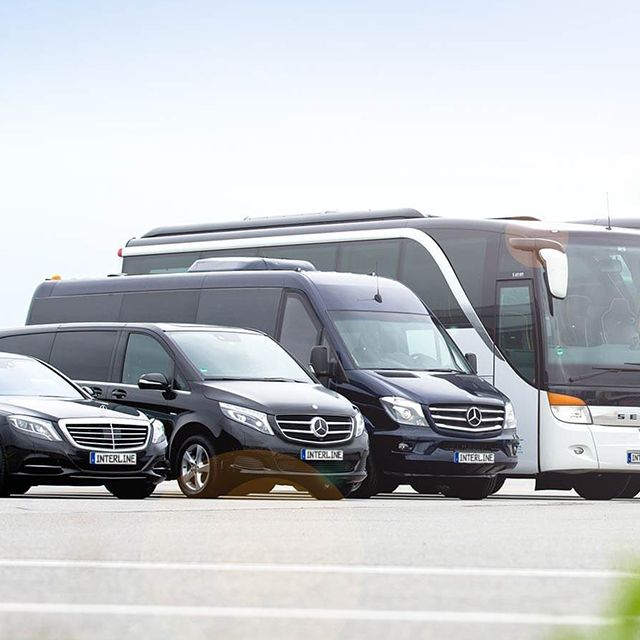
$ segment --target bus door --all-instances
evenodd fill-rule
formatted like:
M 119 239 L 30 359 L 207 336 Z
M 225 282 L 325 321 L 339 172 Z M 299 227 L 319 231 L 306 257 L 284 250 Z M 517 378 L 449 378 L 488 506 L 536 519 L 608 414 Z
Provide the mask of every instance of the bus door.
M 494 355 L 495 386 L 510 398 L 514 408 L 518 424 L 518 433 L 521 439 L 518 465 L 515 473 L 526 474 L 539 472 L 539 409 L 538 358 L 537 351 L 538 337 L 532 280 L 526 279 L 498 280 L 496 284 L 496 312 L 495 339 L 496 351 Z

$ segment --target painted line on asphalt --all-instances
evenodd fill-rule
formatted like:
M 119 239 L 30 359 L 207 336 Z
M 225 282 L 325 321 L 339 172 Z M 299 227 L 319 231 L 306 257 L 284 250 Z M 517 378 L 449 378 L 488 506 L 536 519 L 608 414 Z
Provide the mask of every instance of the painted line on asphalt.
M 428 622 L 462 624 L 474 623 L 512 625 L 565 626 L 601 626 L 615 623 L 615 619 L 584 615 L 562 615 L 514 612 L 425 611 L 415 610 L 322 609 L 310 608 L 230 607 L 184 606 L 167 605 L 91 604 L 19 602 L 0 602 L 0 613 L 74 615 L 176 617 L 185 618 L 215 618 L 327 620 L 378 621 L 401 622 Z
M 0 568 L 76 569 L 96 569 L 146 571 L 232 572 L 269 573 L 296 573 L 319 574 L 434 576 L 467 577 L 494 577 L 572 579 L 602 579 L 639 578 L 640 573 L 612 570 L 545 569 L 525 568 L 466 567 L 441 567 L 382 565 L 347 565 L 252 563 L 213 563 L 87 560 L 19 559 L 0 559 Z

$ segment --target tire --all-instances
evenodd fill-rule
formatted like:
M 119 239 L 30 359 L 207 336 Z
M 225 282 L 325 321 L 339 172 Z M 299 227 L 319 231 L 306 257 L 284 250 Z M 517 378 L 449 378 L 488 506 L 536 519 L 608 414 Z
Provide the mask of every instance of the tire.
M 424 478 L 416 478 L 412 480 L 411 487 L 418 493 L 422 495 L 435 495 L 440 493 L 440 489 L 439 487 L 442 483 L 441 481 L 430 477 L 426 477 Z
M 0 497 L 7 497 L 10 495 L 8 483 L 8 478 L 6 462 L 4 448 L 0 442 Z
M 227 494 L 231 496 L 246 496 L 250 494 L 258 493 L 269 494 L 276 485 L 276 481 L 269 478 L 259 479 L 250 480 L 235 487 Z
M 371 454 L 367 457 L 366 466 L 367 476 L 357 489 L 343 497 L 352 498 L 367 499 L 379 493 L 381 490 L 380 474 L 377 470 L 373 460 L 373 456 Z
M 623 492 L 627 489 L 631 478 L 626 474 L 604 473 L 590 473 L 577 476 L 573 479 L 573 488 L 581 497 L 587 500 L 609 500 L 620 497 Z
M 22 495 L 26 494 L 33 485 L 23 480 L 10 480 L 8 484 L 8 493 L 12 495 Z
M 443 479 L 441 493 L 447 497 L 452 497 L 464 500 L 481 500 L 492 494 L 496 481 L 496 477 L 487 478 L 477 477 L 479 478 L 472 477 Z
M 178 483 L 181 490 L 186 497 L 193 498 L 216 498 L 224 493 L 219 462 L 216 457 L 214 446 L 210 439 L 204 436 L 196 435 L 188 438 L 181 446 L 177 458 Z
M 140 500 L 149 497 L 154 491 L 157 485 L 153 482 L 138 480 L 124 480 L 120 481 L 116 481 L 105 484 L 107 490 L 118 499 L 129 500 Z
M 492 491 L 492 495 L 498 492 L 504 485 L 506 481 L 506 477 L 504 476 L 497 476 L 495 485 Z
M 617 497 L 622 498 L 630 499 L 636 497 L 640 492 L 640 476 L 634 474 L 630 479 L 626 489 Z

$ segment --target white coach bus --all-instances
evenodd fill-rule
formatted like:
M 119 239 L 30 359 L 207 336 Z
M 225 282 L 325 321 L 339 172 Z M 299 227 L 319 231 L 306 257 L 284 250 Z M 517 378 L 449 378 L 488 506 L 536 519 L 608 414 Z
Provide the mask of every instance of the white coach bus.
M 377 274 L 399 280 L 414 290 L 439 318 L 463 351 L 477 354 L 477 372 L 513 400 L 521 442 L 519 462 L 512 476 L 536 477 L 536 489 L 572 489 L 588 500 L 635 496 L 640 489 L 640 233 L 585 225 L 555 224 L 527 219 L 474 220 L 431 217 L 409 210 L 351 213 L 331 213 L 256 219 L 206 225 L 158 228 L 128 242 L 121 252 L 124 274 L 148 274 L 186 271 L 197 259 L 218 256 L 257 256 L 310 260 L 318 269 Z

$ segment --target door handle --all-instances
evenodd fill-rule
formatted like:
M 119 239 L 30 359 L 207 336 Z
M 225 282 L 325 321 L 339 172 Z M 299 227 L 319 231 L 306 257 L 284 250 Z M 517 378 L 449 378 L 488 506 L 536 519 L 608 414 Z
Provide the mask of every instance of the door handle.
M 103 392 L 102 388 L 101 387 L 93 386 L 88 387 L 90 388 L 93 393 L 94 397 L 98 397 L 102 396 Z
M 127 392 L 123 389 L 116 389 L 112 391 L 112 397 L 118 399 L 122 399 L 126 398 L 127 394 Z

